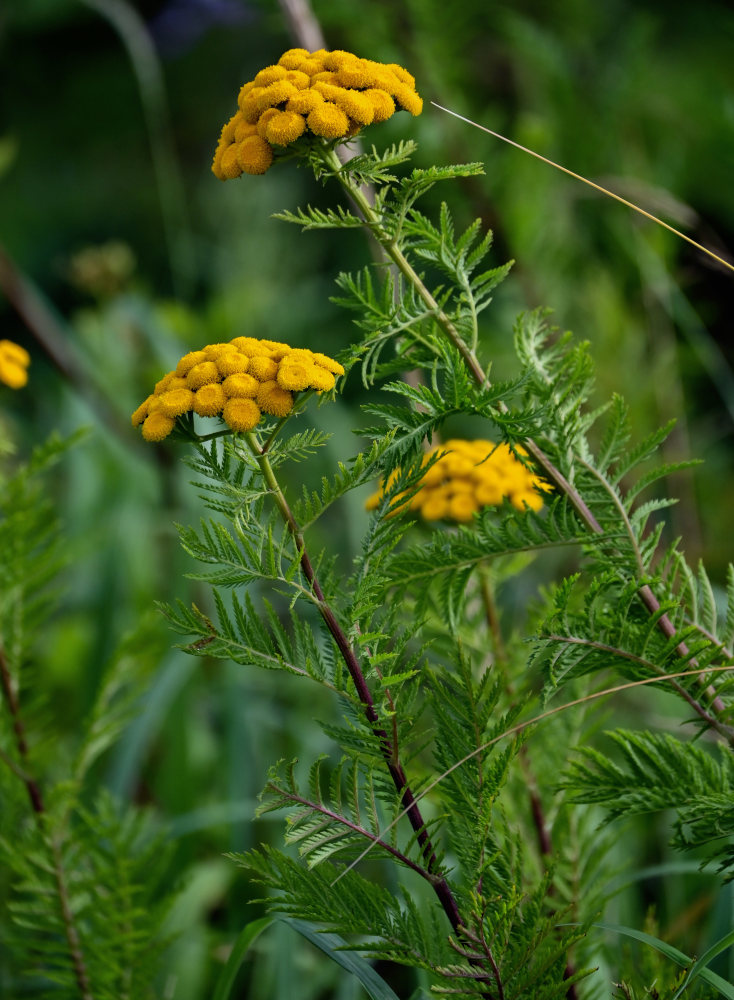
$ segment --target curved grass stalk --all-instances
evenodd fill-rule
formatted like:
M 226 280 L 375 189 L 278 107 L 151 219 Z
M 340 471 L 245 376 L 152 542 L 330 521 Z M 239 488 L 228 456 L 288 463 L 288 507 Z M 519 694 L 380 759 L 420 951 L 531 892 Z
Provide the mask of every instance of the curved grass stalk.
M 417 802 L 430 793 L 448 776 L 468 762 L 502 740 L 513 736 L 536 724 L 567 710 L 592 701 L 627 690 L 648 685 L 674 681 L 683 678 L 725 671 L 734 672 L 734 665 L 689 670 L 628 682 L 595 692 L 555 707 L 516 725 L 511 727 L 473 750 L 427 784 L 416 796 Z M 333 880 L 335 884 L 366 857 L 372 849 L 370 845 Z M 397 815 L 393 821 L 378 832 L 377 836 L 384 838 L 405 815 L 405 810 Z M 624 655 L 623 651 L 617 651 L 620 655 Z
M 664 221 L 639 206 L 597 183 L 518 143 L 443 106 L 431 101 L 435 107 L 472 126 L 481 130 L 526 153 L 598 191 L 604 195 L 617 201 L 671 232 L 734 273 L 734 265 Z
M 127 52 L 138 86 L 147 129 L 163 222 L 173 283 L 177 294 L 183 298 L 190 291 L 194 274 L 194 256 L 193 241 L 188 221 L 183 180 L 174 145 L 162 68 L 146 25 L 135 8 L 125 0 L 80 0 L 106 19 L 117 33 Z

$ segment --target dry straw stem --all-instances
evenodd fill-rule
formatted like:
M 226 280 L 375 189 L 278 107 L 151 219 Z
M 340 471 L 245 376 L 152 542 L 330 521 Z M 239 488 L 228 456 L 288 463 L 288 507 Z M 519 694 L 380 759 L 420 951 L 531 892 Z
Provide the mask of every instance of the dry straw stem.
M 591 180 L 496 132 L 432 101 L 431 102 L 435 107 L 470 125 L 483 131 L 553 167 L 605 195 L 617 201 L 666 229 L 707 255 L 729 270 L 734 271 L 734 265 L 707 248 L 639 206 Z
M 662 676 L 642 679 L 598 691 L 556 707 L 512 727 L 476 748 L 439 775 L 415 796 L 416 803 L 434 790 L 444 779 L 473 758 L 483 753 L 498 742 L 521 732 L 533 725 L 568 709 L 623 691 L 647 685 L 677 680 L 681 678 L 734 670 L 734 663 L 724 666 L 682 671 Z M 370 845 L 333 880 L 332 887 L 371 852 L 373 845 Z M 377 837 L 383 840 L 407 812 L 403 811 L 387 826 L 379 831 Z

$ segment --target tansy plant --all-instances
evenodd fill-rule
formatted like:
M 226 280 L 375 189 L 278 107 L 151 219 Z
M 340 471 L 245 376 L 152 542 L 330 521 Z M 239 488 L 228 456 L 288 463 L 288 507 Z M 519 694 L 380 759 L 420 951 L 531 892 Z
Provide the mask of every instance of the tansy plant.
M 233 857 L 261 884 L 270 910 L 340 935 L 324 949 L 347 948 L 412 967 L 416 992 L 501 999 L 609 995 L 613 984 L 596 966 L 622 977 L 594 924 L 605 905 L 616 825 L 595 829 L 599 818 L 671 810 L 671 843 L 728 878 L 734 873 L 730 789 L 734 771 L 729 669 L 734 622 L 734 574 L 730 572 L 726 613 L 719 619 L 708 576 L 689 568 L 676 542 L 664 542 L 662 479 L 672 469 L 649 464 L 669 428 L 633 443 L 622 398 L 588 409 L 594 378 L 588 345 L 550 328 L 542 311 L 519 317 L 514 332 L 517 366 L 502 382 L 489 377 L 492 343 L 481 317 L 509 266 L 485 267 L 492 238 L 477 221 L 458 233 L 445 203 L 434 222 L 415 205 L 438 181 L 479 174 L 480 164 L 406 169 L 414 142 L 340 159 L 337 146 L 399 110 L 422 111 L 414 80 L 404 69 L 337 52 L 291 50 L 240 89 L 237 112 L 223 127 L 212 170 L 222 181 L 264 172 L 279 159 L 300 158 L 348 201 L 333 208 L 285 211 L 278 217 L 305 230 L 361 228 L 378 244 L 383 260 L 337 278 L 340 303 L 353 311 L 359 340 L 344 346 L 344 367 L 360 364 L 364 383 L 394 397 L 366 405 L 372 446 L 336 469 L 319 491 L 288 498 L 277 471 L 324 444 L 323 433 L 290 427 L 309 393 L 330 393 L 343 365 L 314 350 L 245 336 L 187 354 L 132 416 L 148 441 L 161 440 L 175 428 L 196 447 L 193 461 L 215 516 L 199 529 L 182 529 L 183 547 L 206 566 L 201 575 L 213 588 L 215 616 L 181 605 L 168 611 L 190 652 L 288 672 L 332 691 L 339 715 L 320 722 L 338 750 L 332 758 L 315 760 L 303 782 L 294 761 L 274 765 L 258 811 L 287 810 L 286 852 L 266 847 Z M 700 740 L 646 730 L 615 730 L 593 749 L 584 745 L 588 714 L 601 696 L 631 686 L 643 700 L 653 684 L 675 697 Z M 312 548 L 313 527 L 337 515 L 344 493 L 377 480 L 360 554 L 351 568 Z M 542 549 L 574 554 L 574 574 L 559 577 L 515 633 L 502 597 Z M 661 997 L 705 987 L 734 996 L 720 976 L 648 934 L 644 939 L 666 955 Z M 471 418 L 481 437 L 440 441 L 442 427 Z M 395 996 L 372 978 L 372 996 Z M 194 417 L 220 418 L 213 432 Z
M 731 942 L 731 935 L 701 949 L 695 961 L 645 928 L 600 925 L 620 861 L 621 822 L 639 814 L 659 814 L 673 848 L 690 855 L 707 872 L 698 877 L 726 881 L 734 876 L 732 641 L 734 640 L 734 570 L 720 602 L 703 566 L 691 570 L 663 520 L 666 475 L 679 467 L 652 462 L 669 428 L 635 441 L 623 400 L 594 401 L 590 346 L 550 327 L 544 311 L 519 316 L 513 332 L 516 360 L 497 380 L 491 373 L 493 328 L 483 320 L 509 265 L 487 266 L 491 237 L 477 220 L 458 232 L 446 203 L 433 219 L 416 207 L 435 183 L 483 173 L 480 164 L 411 168 L 412 140 L 348 157 L 350 139 L 406 110 L 411 116 L 423 110 L 413 77 L 399 66 L 340 52 L 290 50 L 240 89 L 237 111 L 221 130 L 213 174 L 224 181 L 267 185 L 261 176 L 280 160 L 299 159 L 339 198 L 333 208 L 286 210 L 279 217 L 304 229 L 363 229 L 380 257 L 357 272 L 337 276 L 339 303 L 353 312 L 338 360 L 323 353 L 316 338 L 305 346 L 289 345 L 279 330 L 247 331 L 226 343 L 200 344 L 163 375 L 131 417 L 147 442 L 186 451 L 212 515 L 197 528 L 181 527 L 181 540 L 211 592 L 211 609 L 180 603 L 166 609 L 187 651 L 289 674 L 332 698 L 334 712 L 318 720 L 335 751 L 316 760 L 286 760 L 273 764 L 257 814 L 286 811 L 285 851 L 265 846 L 231 857 L 250 874 L 271 915 L 244 926 L 226 960 L 213 996 L 226 1000 L 249 945 L 276 914 L 350 971 L 376 1000 L 395 1000 L 390 962 L 404 966 L 399 995 L 490 999 L 734 996 L 709 963 Z M 104 796 L 90 804 L 85 775 L 106 745 L 121 731 L 155 643 L 138 635 L 111 667 L 75 762 L 57 782 L 58 764 L 28 748 L 25 681 L 54 539 L 47 499 L 36 475 L 58 453 L 58 444 L 0 482 L 3 587 L 0 588 L 3 807 L 19 817 L 17 845 L 0 840 L 0 851 L 16 887 L 14 946 L 29 969 L 59 985 L 42 995 L 90 998 L 152 995 L 164 897 L 151 873 L 162 873 L 160 840 L 146 833 L 140 815 L 121 816 Z M 309 425 L 310 406 L 328 405 L 358 369 L 372 396 L 365 408 L 364 450 L 340 463 L 319 490 L 306 486 L 295 496 L 283 468 L 311 456 L 328 436 Z M 362 540 L 352 565 L 322 546 L 350 491 L 370 496 Z M 600 735 L 594 712 L 631 696 L 643 706 L 667 693 L 668 728 L 637 728 L 626 701 L 628 727 Z M 0 380 L 15 389 L 26 382 L 27 355 L 8 341 L 0 341 Z M 645 981 L 619 935 L 641 940 L 658 961 Z
M 346 157 L 336 147 L 402 109 L 416 115 L 423 107 L 409 72 L 348 53 L 292 49 L 240 89 L 237 112 L 223 127 L 212 170 L 222 181 L 265 172 L 280 159 L 300 158 L 347 203 L 282 212 L 278 217 L 305 230 L 362 228 L 380 248 L 381 260 L 338 278 L 339 302 L 353 312 L 359 340 L 345 344 L 340 364 L 315 350 L 245 336 L 187 354 L 132 416 L 147 440 L 158 441 L 175 429 L 196 448 L 192 461 L 214 514 L 200 529 L 182 529 L 183 546 L 205 566 L 200 577 L 213 587 L 215 615 L 181 605 L 167 612 L 190 652 L 287 672 L 333 693 L 338 715 L 320 722 L 336 748 L 334 756 L 312 761 L 306 778 L 292 760 L 273 766 L 258 812 L 287 811 L 286 851 L 265 847 L 234 857 L 261 885 L 269 910 L 331 934 L 323 950 L 345 948 L 411 967 L 416 993 L 519 1000 L 608 995 L 625 971 L 618 946 L 609 951 L 594 922 L 605 909 L 619 826 L 599 819 L 670 810 L 670 842 L 728 879 L 734 874 L 730 793 L 734 772 L 729 666 L 734 628 L 734 572 L 729 574 L 726 612 L 720 616 L 705 569 L 690 570 L 677 542 L 664 541 L 662 479 L 671 469 L 649 463 L 670 428 L 634 442 L 622 398 L 588 408 L 594 382 L 589 346 L 549 327 L 542 310 L 520 316 L 515 327 L 516 368 L 501 381 L 491 378 L 492 340 L 482 316 L 510 266 L 485 266 L 492 239 L 478 220 L 459 233 L 445 203 L 434 221 L 415 206 L 438 181 L 483 173 L 480 164 L 407 169 L 414 142 Z M 371 446 L 337 468 L 319 491 L 288 498 L 278 470 L 323 446 L 324 434 L 292 423 L 310 393 L 331 393 L 336 376 L 359 362 L 365 386 L 392 395 L 365 405 Z M 654 686 L 669 693 L 699 740 L 665 732 L 617 730 L 586 747 L 587 718 L 601 697 L 632 688 L 642 702 Z M 331 553 L 312 550 L 315 526 L 337 516 L 345 493 L 376 481 L 360 553 L 353 566 L 341 566 Z M 709 968 L 647 934 L 643 940 L 666 957 L 656 996 L 706 989 L 734 994 Z M 505 599 L 520 580 L 542 550 L 557 550 L 575 571 L 552 582 L 527 616 L 511 616 Z M 468 422 L 480 429 L 475 440 L 438 438 L 444 425 Z M 395 996 L 385 982 L 353 965 L 373 996 Z M 237 947 L 226 971 L 230 983 L 245 948 Z M 619 927 L 614 933 L 640 937 L 640 929 Z M 196 418 L 220 418 L 214 430 Z

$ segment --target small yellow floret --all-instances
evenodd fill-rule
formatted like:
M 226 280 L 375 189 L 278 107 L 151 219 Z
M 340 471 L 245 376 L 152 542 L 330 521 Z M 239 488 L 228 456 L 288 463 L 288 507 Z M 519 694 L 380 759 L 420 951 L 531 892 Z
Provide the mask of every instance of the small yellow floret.
M 239 119 L 234 135 L 234 142 L 239 143 L 251 136 L 257 134 L 257 126 L 254 124 L 246 121 L 239 111 L 238 113 Z
M 326 69 L 331 70 L 336 70 L 346 63 L 353 63 L 356 57 L 348 51 L 336 49 L 325 53 L 323 57 L 323 64 Z
M 324 102 L 309 113 L 307 120 L 308 127 L 313 133 L 328 139 L 334 139 L 344 136 L 349 128 L 349 122 L 346 114 L 339 108 L 331 104 Z
M 223 173 L 221 167 L 221 161 L 224 150 L 226 147 L 220 144 L 216 148 L 212 163 L 211 169 L 217 179 L 224 181 L 224 180 L 228 179 Z
M 222 128 L 220 135 L 220 143 L 223 145 L 229 145 L 233 140 L 238 122 L 241 118 L 239 111 L 228 120 Z
M 268 142 L 258 135 L 251 135 L 235 146 L 236 158 L 242 172 L 252 175 L 264 174 L 272 166 L 273 156 L 272 149 Z M 225 170 L 224 157 L 222 163 L 222 169 Z
M 323 71 L 323 64 L 319 59 L 312 58 L 302 61 L 298 68 L 300 72 L 302 72 L 309 76 L 311 79 L 315 76 Z
M 215 363 L 221 376 L 225 378 L 230 375 L 237 373 L 243 373 L 247 371 L 249 366 L 249 358 L 235 349 L 222 355 L 216 359 Z
M 258 86 L 265 87 L 277 81 L 286 77 L 288 71 L 281 65 L 269 66 L 258 72 L 254 79 L 254 83 Z
M 170 434 L 175 425 L 175 419 L 166 415 L 158 409 L 150 414 L 145 420 L 142 426 L 142 434 L 145 440 L 150 442 L 154 442 L 162 440 Z
M 440 520 L 446 518 L 449 514 L 449 502 L 441 495 L 436 491 L 436 495 L 429 496 L 420 508 L 422 516 L 427 520 Z
M 338 362 L 323 353 L 315 352 L 312 355 L 314 363 L 322 367 L 336 375 L 345 375 L 345 368 Z
M 208 345 L 202 350 L 207 360 L 215 361 L 220 355 L 236 351 L 233 345 L 229 343 L 215 343 L 217 344 Z
M 415 89 L 415 79 L 408 71 L 398 64 L 393 63 L 387 64 L 387 68 L 403 83 L 410 87 L 411 89 Z
M 150 394 L 133 413 L 131 417 L 131 422 L 133 427 L 139 426 L 144 420 L 148 416 L 150 403 L 154 397 Z
M 253 86 L 248 89 L 244 87 L 241 89 L 238 100 L 239 107 L 246 122 L 251 123 L 256 123 L 262 111 L 259 100 L 265 89 L 265 88 Z
M 257 135 L 258 135 L 263 139 L 267 139 L 267 128 L 271 120 L 276 117 L 281 113 L 278 108 L 267 108 L 260 116 L 255 127 Z
M 310 87 L 310 75 L 299 70 L 291 70 L 287 72 L 286 77 L 287 81 L 291 83 L 300 90 L 304 90 Z
M 391 95 L 385 91 L 377 88 L 370 88 L 362 91 L 363 96 L 371 102 L 373 110 L 373 122 L 380 122 L 389 119 L 396 110 L 395 103 Z
M 421 114 L 423 106 L 423 101 L 416 92 L 405 85 L 400 85 L 391 91 L 401 107 L 408 111 L 415 116 Z
M 240 352 L 248 356 L 254 356 L 263 352 L 262 347 L 262 342 L 255 337 L 235 337 L 231 342 L 236 348 Z
M 304 48 L 293 48 L 286 51 L 278 60 L 278 64 L 288 70 L 294 69 L 298 69 L 302 61 L 309 59 L 310 53 Z
M 254 429 L 261 417 L 261 412 L 257 404 L 252 399 L 240 398 L 229 398 L 222 409 L 222 417 L 231 429 L 236 432 L 245 432 Z
M 299 92 L 298 94 L 288 100 L 285 111 L 297 113 L 300 115 L 307 115 L 316 107 L 324 102 L 324 97 L 316 90 L 312 89 L 308 89 Z
M 30 355 L 27 350 L 20 345 L 12 341 L 4 339 L 0 341 L 0 355 L 5 359 L 23 367 L 28 367 L 31 360 Z
M 175 369 L 175 373 L 179 376 L 184 376 L 196 365 L 207 360 L 205 352 L 201 350 L 186 353 L 180 360 Z
M 222 387 L 219 383 L 208 383 L 201 388 L 194 394 L 193 408 L 196 413 L 203 417 L 214 416 L 220 413 L 226 401 L 225 394 Z
M 490 481 L 485 481 L 480 483 L 477 487 L 475 495 L 479 506 L 496 506 L 501 505 L 503 498 L 503 493 L 498 483 L 493 483 Z
M 449 500 L 448 511 L 451 518 L 460 522 L 467 522 L 471 521 L 474 513 L 476 512 L 477 508 L 474 498 L 470 492 L 463 492 L 454 496 Z
M 289 345 L 274 341 L 264 341 L 261 343 L 268 344 L 269 355 L 274 361 L 278 362 L 292 351 Z
M 275 82 L 264 88 L 262 92 L 257 95 L 257 106 L 261 112 L 268 108 L 284 103 L 299 92 L 297 87 L 288 81 L 283 79 Z M 248 97 L 252 96 L 253 91 Z
M 160 395 L 159 411 L 169 417 L 174 418 L 183 414 L 191 410 L 194 400 L 194 394 L 190 389 L 184 388 L 179 388 L 175 389 L 170 389 Z
M 292 393 L 282 388 L 275 379 L 264 382 L 260 385 L 256 400 L 262 411 L 277 417 L 285 417 L 293 408 L 293 398 Z
M 540 510 L 544 504 L 542 498 L 536 491 L 522 491 L 513 493 L 510 498 L 513 505 L 517 508 L 523 510 L 525 505 L 536 511 Z
M 302 115 L 291 111 L 282 111 L 269 121 L 266 130 L 266 138 L 271 144 L 285 146 L 297 140 L 306 130 L 306 123 Z
M 260 386 L 260 382 L 251 375 L 242 373 L 235 373 L 225 378 L 222 384 L 223 390 L 228 397 L 254 398 L 256 396 Z
M 320 392 L 331 390 L 335 384 L 335 378 L 333 374 L 325 369 L 314 365 L 314 372 L 311 379 L 310 386 Z
M 214 382 L 219 380 L 219 372 L 215 363 L 210 361 L 204 361 L 191 368 L 187 374 L 186 379 L 188 388 L 192 390 L 196 390 L 209 383 Z
M 362 90 L 380 85 L 379 64 L 373 63 L 367 60 L 356 60 L 356 61 L 342 66 L 338 73 L 338 83 L 343 86 Z
M 219 171 L 223 179 L 235 179 L 241 175 L 244 168 L 240 165 L 238 157 L 238 151 L 241 144 L 236 145 L 231 145 L 224 149 L 219 160 Z M 245 143 L 252 140 L 244 140 Z
M 291 362 L 288 356 L 281 364 L 278 370 L 277 377 L 278 384 L 286 390 L 303 391 L 311 386 L 313 378 L 317 376 L 317 367 L 313 364 L 296 360 Z
M 322 94 L 324 98 L 342 110 L 348 116 L 360 125 L 368 125 L 373 121 L 374 111 L 371 101 L 359 91 L 327 83 L 318 82 L 312 85 L 312 89 Z
M 28 376 L 26 368 L 11 359 L 0 357 L 0 381 L 12 389 L 19 389 L 25 386 L 28 380 Z
M 322 70 L 322 71 L 315 73 L 311 76 L 312 87 L 315 83 L 328 83 L 333 84 L 338 82 L 336 73 L 330 71 Z
M 258 381 L 263 382 L 274 379 L 278 371 L 278 363 L 271 358 L 263 356 L 253 356 L 250 361 L 249 371 Z

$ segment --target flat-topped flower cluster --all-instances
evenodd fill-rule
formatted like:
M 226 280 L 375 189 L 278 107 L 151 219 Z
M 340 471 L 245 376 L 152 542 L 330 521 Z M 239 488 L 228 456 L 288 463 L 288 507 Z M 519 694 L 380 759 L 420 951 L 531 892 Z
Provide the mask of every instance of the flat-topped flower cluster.
M 307 390 L 325 391 L 334 387 L 336 375 L 344 375 L 344 369 L 338 362 L 324 354 L 305 349 L 295 349 L 284 343 L 248 337 L 238 337 L 227 343 L 213 344 L 185 354 L 174 369 L 159 380 L 151 394 L 132 414 L 132 426 L 142 425 L 142 436 L 149 441 L 160 441 L 171 433 L 178 417 L 191 412 L 203 417 L 221 417 L 233 432 L 253 431 L 265 413 L 282 418 L 293 410 L 295 393 Z
M 459 522 L 470 522 L 474 514 L 484 507 L 501 505 L 505 499 L 521 511 L 525 505 L 537 511 L 544 505 L 540 490 L 548 489 L 547 484 L 526 467 L 505 443 L 497 445 L 488 440 L 473 440 L 451 439 L 428 450 L 423 460 L 426 465 L 435 454 L 441 455 L 427 470 L 420 482 L 420 488 L 410 502 L 395 511 L 408 510 L 419 511 L 425 520 L 453 520 Z M 367 509 L 375 509 L 384 497 L 385 485 L 367 501 Z M 388 481 L 387 490 L 395 482 L 395 477 Z M 525 455 L 524 450 L 517 448 L 518 454 Z
M 19 389 L 25 386 L 28 380 L 27 370 L 30 363 L 30 356 L 24 348 L 14 342 L 3 339 L 0 343 L 0 382 L 14 389 Z
M 404 109 L 417 116 L 422 111 L 422 101 L 416 91 L 414 77 L 398 64 L 385 64 L 362 58 L 342 50 L 309 52 L 301 47 L 286 51 L 276 65 L 266 67 L 240 89 L 238 101 L 239 109 L 223 127 L 212 167 L 215 176 L 222 180 L 233 179 L 244 173 L 263 174 L 272 164 L 275 150 L 289 146 L 308 132 L 328 141 L 349 138 L 366 125 L 388 119 L 396 110 Z

